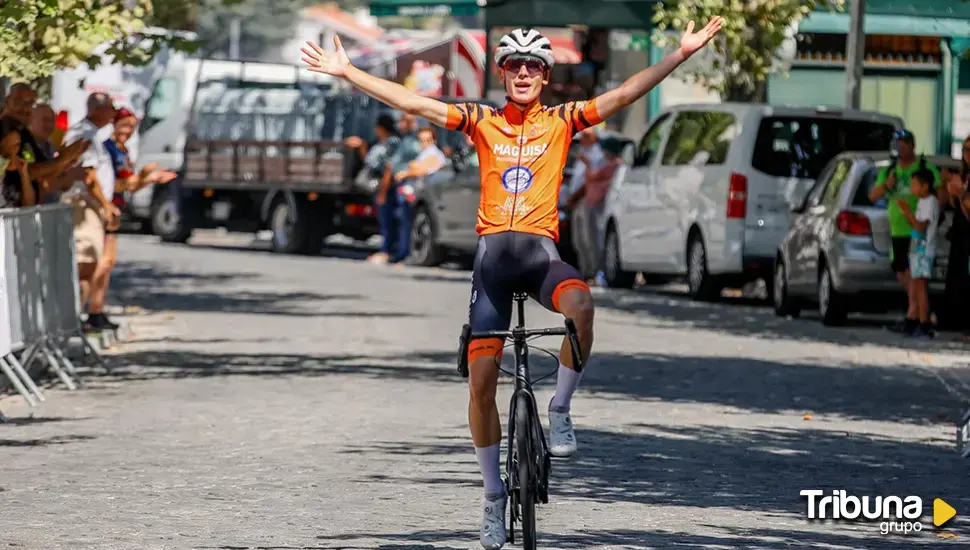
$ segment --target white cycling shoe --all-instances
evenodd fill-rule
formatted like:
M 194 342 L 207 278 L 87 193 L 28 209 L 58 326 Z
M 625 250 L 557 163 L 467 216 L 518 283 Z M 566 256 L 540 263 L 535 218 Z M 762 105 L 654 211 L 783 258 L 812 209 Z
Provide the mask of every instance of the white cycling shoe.
M 577 448 L 577 443 L 570 414 L 549 410 L 549 430 L 550 436 L 549 447 L 549 451 L 552 456 L 559 458 L 565 458 L 570 456 L 576 452 Z
M 507 531 L 505 522 L 506 512 L 507 495 L 493 501 L 486 498 L 483 501 L 483 519 L 480 537 L 480 542 L 483 548 L 487 550 L 499 550 L 505 545 L 507 538 Z

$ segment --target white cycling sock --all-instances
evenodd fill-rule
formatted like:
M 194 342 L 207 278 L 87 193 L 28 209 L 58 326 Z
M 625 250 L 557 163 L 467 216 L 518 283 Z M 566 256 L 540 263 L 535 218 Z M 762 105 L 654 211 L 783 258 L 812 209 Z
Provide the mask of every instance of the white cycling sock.
M 501 477 L 500 466 L 500 443 L 486 447 L 475 447 L 475 451 L 482 475 L 486 497 L 490 500 L 495 500 L 505 495 L 505 487 Z
M 563 413 L 569 412 L 570 408 L 571 398 L 578 387 L 584 371 L 578 372 L 565 366 L 560 364 L 558 371 L 556 391 L 554 396 L 550 404 L 550 410 Z

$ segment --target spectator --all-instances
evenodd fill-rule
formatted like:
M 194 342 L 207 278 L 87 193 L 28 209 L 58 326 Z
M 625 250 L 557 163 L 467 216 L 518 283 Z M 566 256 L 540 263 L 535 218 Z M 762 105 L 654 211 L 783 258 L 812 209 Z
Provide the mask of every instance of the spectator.
M 34 205 L 36 200 L 34 188 L 31 184 L 28 169 L 28 164 L 18 155 L 21 148 L 21 139 L 20 134 L 11 124 L 0 124 L 0 163 L 3 169 L 3 176 L 2 193 L 0 193 L 0 208 L 16 208 Z
M 104 254 L 106 229 L 115 230 L 120 224 L 120 211 L 109 199 L 113 194 L 115 186 L 115 175 L 112 160 L 102 140 L 98 139 L 98 132 L 115 119 L 115 108 L 108 94 L 97 92 L 87 98 L 87 117 L 69 129 L 66 135 L 66 141 L 82 139 L 91 144 L 81 155 L 81 165 L 84 169 L 83 178 L 75 183 L 65 198 L 74 205 L 74 234 L 81 293 L 81 306 L 83 310 L 95 290 L 107 280 L 107 273 L 101 264 Z M 110 322 L 101 311 L 93 311 L 85 323 L 86 329 L 108 326 Z
M 420 149 L 418 156 L 413 160 L 409 162 L 406 168 L 395 173 L 393 177 L 397 187 L 397 205 L 395 216 L 398 221 L 397 251 L 390 262 L 397 263 L 406 260 L 410 253 L 411 209 L 410 205 L 414 198 L 414 187 L 408 181 L 435 173 L 447 163 L 447 159 L 436 143 L 437 135 L 433 127 L 423 127 L 416 133 Z
M 47 104 L 39 104 L 34 107 L 28 130 L 44 156 L 50 159 L 56 158 L 60 161 L 61 155 L 51 141 L 51 136 L 55 128 L 55 114 L 51 106 Z M 83 177 L 83 167 L 74 165 L 61 172 L 40 182 L 40 196 L 38 200 L 38 204 L 49 204 L 58 202 L 60 194 L 71 186 L 74 181 Z M 77 147 L 77 156 L 81 155 L 81 148 Z
M 953 209 L 953 218 L 951 226 L 946 236 L 950 243 L 945 292 L 940 320 L 940 325 L 946 328 L 964 331 L 961 339 L 970 340 L 970 314 L 966 313 L 970 310 L 970 208 L 965 209 L 963 203 L 969 200 L 968 185 L 970 181 L 970 136 L 962 144 L 962 170 L 958 173 L 947 174 L 947 201 Z
M 619 140 L 608 138 L 601 141 L 600 146 L 605 154 L 603 166 L 596 170 L 586 170 L 584 186 L 576 192 L 577 200 L 582 200 L 585 211 L 584 227 L 578 228 L 582 236 L 578 251 L 583 263 L 591 267 L 595 275 L 594 284 L 605 287 L 607 284 L 603 270 L 604 266 L 604 259 L 606 219 L 606 199 L 617 170 L 623 163 L 621 158 L 622 144 Z
M 397 134 L 393 117 L 388 114 L 383 114 L 377 117 L 375 133 L 378 141 L 370 147 L 358 137 L 348 138 L 346 142 L 348 146 L 359 149 L 364 159 L 364 165 L 358 177 L 362 178 L 383 180 L 389 160 L 400 143 L 400 139 Z M 368 263 L 386 263 L 391 255 L 393 241 L 392 233 L 393 225 L 393 210 L 387 201 L 378 201 L 377 197 L 382 191 L 383 186 L 379 183 L 375 195 L 375 202 L 380 230 L 383 241 L 381 249 L 367 258 Z
M 399 144 L 389 159 L 377 194 L 376 201 L 379 206 L 386 206 L 386 211 L 390 213 L 389 220 L 392 226 L 389 231 L 389 235 L 410 235 L 410 216 L 403 216 L 409 209 L 404 197 L 399 191 L 397 182 L 394 181 L 394 174 L 408 169 L 409 163 L 417 158 L 422 151 L 417 137 L 418 123 L 414 116 L 408 113 L 404 113 L 397 124 L 401 136 Z M 398 242 L 396 248 L 388 243 L 383 249 L 390 257 L 388 261 L 395 263 L 405 260 L 408 252 L 407 243 Z M 405 250 L 403 258 L 401 254 L 401 250 Z
M 911 190 L 911 176 L 922 167 L 934 174 L 934 181 L 930 183 L 934 188 L 939 185 L 940 177 L 938 169 L 924 159 L 917 160 L 915 153 L 915 137 L 907 130 L 900 130 L 894 134 L 897 156 L 893 163 L 880 171 L 870 195 L 870 200 L 875 204 L 885 196 L 888 200 L 888 213 L 892 246 L 890 252 L 892 267 L 900 284 L 911 297 L 905 318 L 889 328 L 897 332 L 908 334 L 920 327 L 918 304 L 914 302 L 909 292 L 910 276 L 909 253 L 913 228 L 900 206 L 902 202 L 908 203 L 910 211 L 915 210 L 919 199 Z
M 134 193 L 148 185 L 156 183 L 163 184 L 170 182 L 178 175 L 174 172 L 166 170 L 157 170 L 157 163 L 151 163 L 138 172 L 134 172 L 134 163 L 130 157 L 127 144 L 137 125 L 137 119 L 129 109 L 121 108 L 116 111 L 113 121 L 113 135 L 102 143 L 111 161 L 115 184 L 111 196 L 113 205 L 120 210 L 125 208 L 125 193 Z M 88 325 L 94 330 L 117 329 L 118 325 L 110 321 L 104 312 L 106 294 L 110 283 L 110 276 L 117 259 L 117 234 L 119 227 L 109 227 L 105 229 L 104 249 L 93 276 L 89 307 Z M 107 187 L 102 185 L 102 191 L 107 193 Z
M 599 142 L 599 137 L 596 129 L 591 127 L 580 132 L 579 149 L 570 182 L 566 207 L 571 213 L 570 219 L 572 240 L 577 254 L 577 269 L 586 279 L 592 279 L 598 271 L 599 265 L 594 259 L 596 253 L 586 241 L 588 234 L 590 212 L 588 207 L 581 199 L 583 195 L 588 173 L 601 169 L 606 163 L 606 156 Z
M 56 178 L 74 163 L 88 144 L 84 143 L 71 143 L 55 158 L 49 156 L 44 148 L 37 143 L 29 127 L 32 122 L 36 93 L 27 83 L 17 83 L 12 86 L 4 101 L 0 117 L 20 133 L 20 144 L 19 157 L 28 164 L 35 199 L 44 195 L 44 186 L 43 181 Z
M 911 175 L 910 185 L 913 193 L 918 199 L 915 215 L 912 210 L 909 197 L 901 196 L 895 199 L 902 214 L 907 220 L 912 228 L 912 234 L 909 260 L 911 275 L 909 290 L 909 301 L 916 304 L 919 325 L 907 334 L 918 337 L 933 337 L 933 330 L 929 314 L 928 281 L 931 277 L 936 251 L 936 239 L 938 228 L 940 207 L 937 197 L 933 195 L 934 184 L 939 176 L 925 167 L 919 169 Z

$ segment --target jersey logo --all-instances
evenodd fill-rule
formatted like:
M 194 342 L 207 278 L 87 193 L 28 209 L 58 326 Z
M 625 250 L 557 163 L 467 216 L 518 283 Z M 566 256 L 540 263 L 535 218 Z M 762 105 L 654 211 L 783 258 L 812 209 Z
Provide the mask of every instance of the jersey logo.
M 529 168 L 522 166 L 514 166 L 505 170 L 502 175 L 503 186 L 508 193 L 523 193 L 531 187 L 533 180 L 533 173 Z

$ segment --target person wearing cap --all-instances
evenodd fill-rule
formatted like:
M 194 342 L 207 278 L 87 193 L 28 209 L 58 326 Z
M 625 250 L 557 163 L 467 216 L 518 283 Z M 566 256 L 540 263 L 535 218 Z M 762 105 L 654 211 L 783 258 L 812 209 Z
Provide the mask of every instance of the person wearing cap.
M 116 110 L 113 102 L 107 94 L 96 92 L 87 98 L 87 114 L 85 118 L 70 128 L 65 136 L 66 141 L 84 140 L 90 144 L 80 157 L 80 164 L 84 169 L 83 177 L 76 181 L 61 200 L 74 205 L 74 234 L 76 258 L 80 283 L 82 310 L 91 297 L 98 265 L 104 254 L 107 229 L 116 229 L 120 224 L 120 210 L 111 201 L 115 187 L 115 169 L 110 155 L 104 144 L 103 129 L 114 121 Z M 96 325 L 101 316 L 95 315 L 93 320 L 89 318 L 84 324 L 86 329 L 93 329 L 92 320 Z
M 909 205 L 911 210 L 915 212 L 919 199 L 912 191 L 910 186 L 912 175 L 924 167 L 933 174 L 934 180 L 932 184 L 934 192 L 940 189 L 940 173 L 937 167 L 923 158 L 917 159 L 915 151 L 915 137 L 909 130 L 903 129 L 894 133 L 896 156 L 893 162 L 878 173 L 874 186 L 870 193 L 870 200 L 875 203 L 884 198 L 888 201 L 887 207 L 892 245 L 890 251 L 891 265 L 901 286 L 908 291 L 910 283 L 909 253 L 913 229 L 899 203 L 902 197 Z M 905 318 L 891 327 L 894 331 L 908 334 L 920 327 L 918 305 L 911 294 Z

